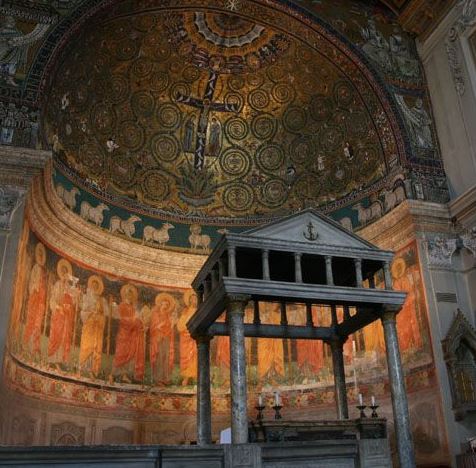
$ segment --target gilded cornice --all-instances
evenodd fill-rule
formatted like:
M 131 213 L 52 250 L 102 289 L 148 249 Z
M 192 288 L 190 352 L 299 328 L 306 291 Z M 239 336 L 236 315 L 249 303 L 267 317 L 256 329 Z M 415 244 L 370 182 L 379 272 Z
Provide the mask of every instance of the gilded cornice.
M 58 196 L 51 183 L 51 164 L 48 164 L 43 179 L 35 179 L 27 204 L 27 214 L 31 227 L 45 243 L 55 250 L 77 262 L 111 275 L 149 284 L 188 288 L 193 278 L 205 259 L 202 255 L 187 254 L 152 248 L 131 242 L 113 235 L 86 222 L 67 208 Z

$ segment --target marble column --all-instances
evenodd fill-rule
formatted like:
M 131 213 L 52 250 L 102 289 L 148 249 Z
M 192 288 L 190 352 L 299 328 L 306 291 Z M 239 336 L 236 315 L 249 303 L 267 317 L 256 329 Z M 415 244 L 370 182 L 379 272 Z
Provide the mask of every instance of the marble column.
M 234 278 L 232 277 L 236 277 L 236 252 L 235 247 L 229 245 L 228 250 L 228 276 Z
M 197 349 L 197 435 L 197 441 L 198 445 L 204 445 L 211 444 L 211 419 L 210 366 L 210 342 L 211 338 L 207 336 L 196 337 Z
M 412 468 L 416 467 L 409 415 L 407 397 L 404 374 L 401 362 L 396 325 L 396 311 L 385 311 L 381 318 L 384 330 L 390 388 L 393 408 L 395 432 L 397 445 L 397 450 L 401 468 Z
M 363 287 L 362 265 L 362 260 L 360 259 L 354 259 L 356 276 L 356 287 L 360 288 Z
M 294 252 L 295 266 L 295 282 L 298 283 L 302 283 L 303 279 L 302 278 L 301 256 L 301 253 Z
M 344 360 L 343 355 L 343 347 L 344 341 L 337 336 L 329 342 L 331 349 L 334 375 L 335 393 L 337 416 L 339 420 L 348 419 L 348 409 L 345 376 Z
M 390 290 L 393 288 L 393 284 L 392 277 L 390 269 L 390 262 L 386 261 L 383 266 L 384 273 L 385 289 Z
M 269 251 L 267 250 L 262 250 L 262 279 L 265 280 L 270 280 L 269 256 Z
M 246 366 L 246 358 L 244 332 L 244 319 L 245 307 L 250 297 L 244 296 L 229 296 L 227 309 L 230 334 L 230 374 L 231 396 L 231 422 L 232 444 L 241 444 L 248 443 L 247 391 Z
M 327 285 L 334 285 L 333 273 L 332 268 L 332 258 L 331 256 L 327 256 L 325 257 L 326 271 L 326 281 Z

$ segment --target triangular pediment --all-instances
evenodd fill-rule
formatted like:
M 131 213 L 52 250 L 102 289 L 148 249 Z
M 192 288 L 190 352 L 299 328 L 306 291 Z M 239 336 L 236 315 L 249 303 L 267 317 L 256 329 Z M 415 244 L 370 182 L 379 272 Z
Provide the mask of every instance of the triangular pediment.
M 314 245 L 326 245 L 369 249 L 377 249 L 374 245 L 348 231 L 339 224 L 330 218 L 312 209 L 308 209 L 295 214 L 270 223 L 266 225 L 243 232 L 241 234 L 257 237 L 295 242 L 307 242 Z

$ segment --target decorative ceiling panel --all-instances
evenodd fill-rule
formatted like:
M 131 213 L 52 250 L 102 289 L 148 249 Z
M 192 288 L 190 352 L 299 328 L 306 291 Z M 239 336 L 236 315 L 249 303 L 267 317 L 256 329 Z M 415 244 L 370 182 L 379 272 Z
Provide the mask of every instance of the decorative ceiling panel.
M 192 2 L 182 1 L 179 9 L 159 8 L 152 12 L 144 2 L 125 2 L 102 22 L 89 27 L 68 51 L 58 70 L 46 110 L 48 136 L 57 157 L 68 167 L 106 191 L 161 210 L 165 213 L 211 217 L 256 217 L 299 209 L 306 200 L 316 206 L 335 201 L 378 182 L 404 155 L 378 86 L 369 82 L 365 67 L 342 46 L 332 43 L 324 30 L 303 24 L 287 12 L 277 8 L 271 9 L 255 4 L 243 4 L 238 14 L 196 7 Z M 369 54 L 379 52 L 369 43 Z M 249 18 L 260 18 L 259 24 Z

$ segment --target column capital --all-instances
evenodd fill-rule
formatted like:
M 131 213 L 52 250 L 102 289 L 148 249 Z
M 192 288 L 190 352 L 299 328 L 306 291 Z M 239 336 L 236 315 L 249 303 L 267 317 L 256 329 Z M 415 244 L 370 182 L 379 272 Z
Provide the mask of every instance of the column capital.
M 199 335 L 193 337 L 198 345 L 203 344 L 209 344 L 213 337 L 208 335 Z
M 342 337 L 338 335 L 332 335 L 330 339 L 325 340 L 331 348 L 332 349 L 343 349 L 344 343 L 347 341 L 348 337 Z
M 396 317 L 399 312 L 401 309 L 401 307 L 393 306 L 384 306 L 383 311 L 381 318 L 382 322 L 396 321 Z
M 230 305 L 235 304 L 241 304 L 243 305 L 243 309 L 250 300 L 252 296 L 241 294 L 232 294 L 226 296 L 226 301 L 227 309 Z M 234 312 L 237 309 L 233 309 Z

